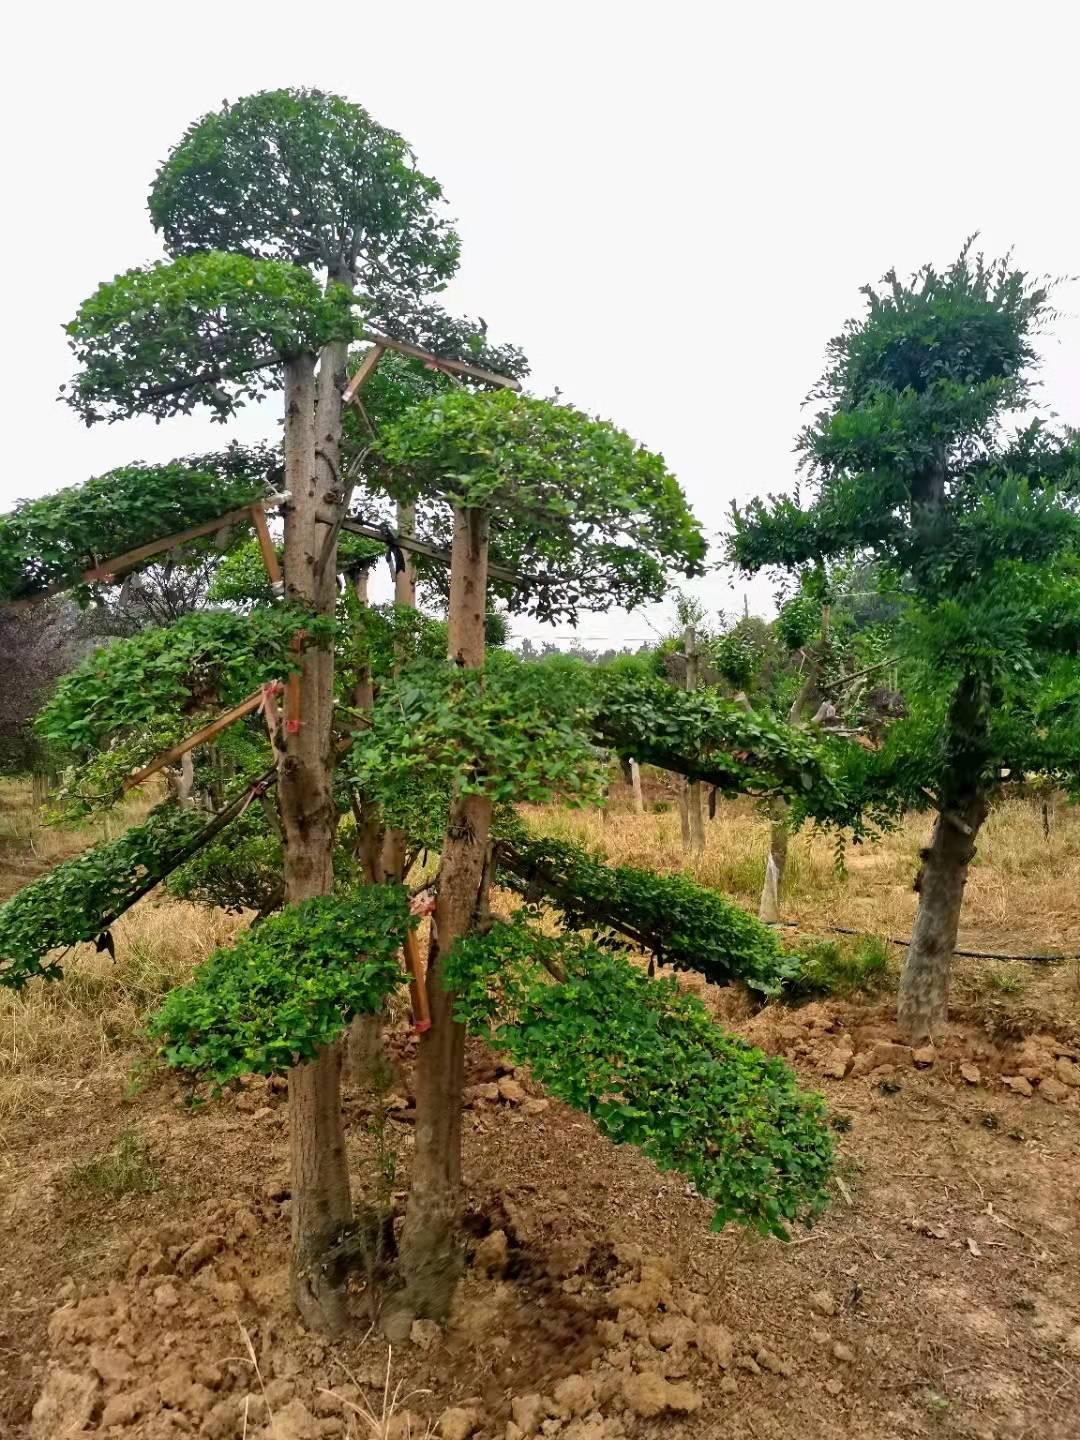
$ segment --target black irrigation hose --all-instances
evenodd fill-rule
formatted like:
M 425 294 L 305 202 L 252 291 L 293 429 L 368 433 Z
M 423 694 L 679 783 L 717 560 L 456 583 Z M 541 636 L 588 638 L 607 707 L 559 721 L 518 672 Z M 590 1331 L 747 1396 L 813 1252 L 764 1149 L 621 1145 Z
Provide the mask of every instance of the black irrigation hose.
M 1017 961 L 1029 963 L 1057 965 L 1072 960 L 1080 960 L 1080 954 L 1049 955 L 1015 954 L 957 949 L 953 949 L 953 955 L 963 958 L 975 958 L 1011 962 Z M 865 929 L 857 929 L 835 926 L 827 926 L 823 928 L 829 932 L 853 936 L 866 935 L 874 933 Z M 881 938 L 887 943 L 906 948 L 911 942 L 910 938 L 902 938 L 885 936 Z M 777 925 L 792 928 L 800 928 L 796 922 L 773 922 Z

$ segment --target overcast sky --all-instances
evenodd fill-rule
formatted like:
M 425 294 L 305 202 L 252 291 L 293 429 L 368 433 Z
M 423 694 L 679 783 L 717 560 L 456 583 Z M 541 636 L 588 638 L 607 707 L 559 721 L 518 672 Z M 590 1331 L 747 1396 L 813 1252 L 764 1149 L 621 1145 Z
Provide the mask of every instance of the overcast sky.
M 518 342 L 533 361 L 532 386 L 610 418 L 665 455 L 711 535 L 722 534 L 730 502 L 793 484 L 791 445 L 827 340 L 859 306 L 858 286 L 894 266 L 906 273 L 928 258 L 947 263 L 973 229 L 993 254 L 1012 245 L 1023 267 L 1053 274 L 1080 272 L 1077 93 L 1080 15 L 1067 3 L 841 3 L 738 5 L 541 0 L 322 6 L 192 1 L 95 4 L 18 7 L 6 21 L 4 73 L 4 396 L 7 431 L 0 508 L 135 459 L 158 461 L 222 442 L 222 429 L 200 418 L 85 427 L 54 397 L 71 370 L 62 325 L 102 279 L 161 255 L 143 201 L 156 168 L 191 120 L 228 99 L 269 87 L 308 85 L 340 92 L 403 134 L 444 187 L 463 239 L 463 266 L 446 298 L 449 307 L 487 317 L 493 338 Z M 1067 314 L 1046 346 L 1045 399 L 1070 420 L 1080 420 L 1080 285 L 1061 294 Z M 664 606 L 649 615 L 582 616 L 578 633 L 591 644 L 637 640 L 667 618 Z M 745 585 L 719 570 L 694 587 L 711 610 L 740 608 Z M 229 427 L 242 438 L 275 434 L 276 407 Z M 758 581 L 751 603 L 767 606 L 771 587 Z M 544 630 L 518 621 L 517 635 Z

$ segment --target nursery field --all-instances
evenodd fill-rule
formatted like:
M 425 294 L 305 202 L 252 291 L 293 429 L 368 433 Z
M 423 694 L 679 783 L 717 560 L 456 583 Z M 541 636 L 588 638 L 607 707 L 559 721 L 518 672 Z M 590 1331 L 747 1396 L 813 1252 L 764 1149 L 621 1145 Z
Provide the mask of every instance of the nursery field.
M 195 1108 L 175 1074 L 156 1067 L 142 1022 L 164 994 L 247 919 L 150 895 L 115 926 L 116 957 L 81 946 L 61 983 L 0 995 L 0 1435 L 252 1438 L 558 1437 L 569 1440 L 931 1436 L 1057 1440 L 1075 1435 L 1080 1359 L 1080 960 L 1080 814 L 1064 804 L 1012 798 L 995 807 L 981 835 L 964 902 L 960 949 L 1070 957 L 1051 963 L 958 958 L 948 1030 L 929 1053 L 897 1043 L 894 990 L 903 950 L 858 938 L 906 937 L 916 908 L 911 883 L 930 820 L 914 816 L 879 844 L 849 849 L 840 874 L 831 843 L 802 833 L 791 842 L 784 912 L 802 937 L 821 937 L 818 994 L 754 1010 L 740 992 L 684 976 L 722 1023 L 791 1063 L 805 1086 L 825 1094 L 838 1159 L 827 1211 L 785 1244 L 732 1227 L 710 1233 L 710 1209 L 683 1177 L 658 1171 L 634 1149 L 617 1147 L 477 1040 L 468 1041 L 463 1156 L 469 1264 L 446 1327 L 421 1319 L 398 1346 L 361 1323 L 335 1342 L 302 1329 L 288 1305 L 289 1190 L 286 1079 L 250 1080 Z M 414 1138 L 413 1035 L 404 1011 L 392 1024 L 384 1082 L 344 1093 L 349 1166 L 356 1195 L 405 1198 Z M 661 786 L 647 784 L 645 815 L 616 786 L 606 812 L 524 808 L 531 829 L 602 845 L 610 859 L 666 872 L 685 868 L 677 813 Z M 746 800 L 719 805 L 693 875 L 753 909 L 761 885 L 768 826 Z M 28 788 L 6 783 L 0 793 L 0 894 L 9 894 L 96 835 L 41 830 L 30 821 Z M 356 1275 L 350 1301 L 361 1314 L 364 1278 Z

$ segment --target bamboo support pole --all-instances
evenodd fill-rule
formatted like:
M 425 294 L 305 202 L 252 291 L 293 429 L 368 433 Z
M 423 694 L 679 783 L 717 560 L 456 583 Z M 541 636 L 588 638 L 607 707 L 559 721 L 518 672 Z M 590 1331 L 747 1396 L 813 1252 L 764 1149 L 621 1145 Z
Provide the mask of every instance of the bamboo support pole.
M 415 932 L 410 929 L 406 935 L 403 946 L 406 961 L 410 976 L 410 991 L 415 1030 L 420 1033 L 430 1030 L 432 1023 L 428 1001 L 426 972 L 420 954 Z
M 253 505 L 250 512 L 255 529 L 267 574 L 272 586 L 277 587 L 282 585 L 282 574 L 275 546 L 269 530 L 264 509 L 260 506 Z
M 220 715 L 213 721 L 158 755 L 145 768 L 125 778 L 122 789 L 126 791 L 140 784 L 164 767 L 181 758 L 193 749 L 211 739 L 229 726 L 261 706 L 264 692 L 260 689 L 235 706 Z
M 366 337 L 375 345 L 424 362 L 428 367 L 456 377 L 463 377 L 503 388 L 519 391 L 521 387 L 518 381 L 461 361 L 441 357 L 408 342 L 396 340 L 382 334 L 369 331 Z M 353 399 L 348 387 L 343 398 L 347 401 Z
M 369 525 L 354 519 L 346 518 L 341 525 L 342 530 L 371 539 L 381 541 L 387 545 L 434 559 L 448 567 L 450 563 L 450 553 L 415 537 L 401 534 L 388 527 Z M 489 577 L 524 588 L 530 583 L 529 578 L 495 564 L 488 564 Z
M 81 572 L 79 579 L 85 583 L 109 583 L 142 561 L 204 536 L 213 534 L 230 525 L 253 519 L 256 511 L 262 516 L 265 525 L 264 510 L 285 503 L 290 497 L 288 493 L 274 495 L 241 508 L 226 512 L 212 520 L 168 535 L 121 553 Z M 23 609 L 69 589 L 74 581 L 57 583 L 33 595 L 2 603 L 4 607 L 13 610 Z

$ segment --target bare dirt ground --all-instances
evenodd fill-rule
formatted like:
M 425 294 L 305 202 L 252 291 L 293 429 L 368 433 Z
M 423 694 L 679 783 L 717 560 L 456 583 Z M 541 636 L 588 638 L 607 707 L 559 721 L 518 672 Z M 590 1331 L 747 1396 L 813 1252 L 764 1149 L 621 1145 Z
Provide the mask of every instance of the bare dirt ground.
M 331 1346 L 303 1334 L 284 1298 L 288 1223 L 286 1097 L 280 1084 L 259 1082 L 195 1111 L 172 1079 L 146 1068 L 139 1018 L 158 995 L 238 922 L 151 898 L 117 928 L 118 958 L 80 955 L 64 985 L 2 1000 L 0 1020 L 0 1434 L 221 1437 L 414 1436 L 581 1440 L 924 1436 L 1072 1440 L 1080 1424 L 1080 997 L 1075 968 L 958 961 L 954 1022 L 932 1056 L 897 1046 L 888 994 L 749 1012 L 733 992 L 697 987 L 722 1020 L 790 1061 L 829 1101 L 840 1162 L 830 1210 L 789 1244 L 708 1227 L 709 1209 L 680 1179 L 603 1140 L 582 1116 L 551 1102 L 479 1044 L 470 1043 L 466 1154 L 471 1262 L 449 1327 L 422 1325 L 393 1353 L 368 1327 L 358 1280 L 356 1333 Z M 1045 839 L 1039 806 L 1019 805 L 992 821 L 973 875 L 967 929 L 999 949 L 1079 950 L 1080 818 L 1060 807 Z M 807 930 L 840 923 L 901 935 L 913 909 L 909 877 L 927 822 L 918 819 L 838 879 L 826 841 L 795 841 L 790 911 Z M 347 1094 L 348 1137 L 357 1192 L 373 1195 L 383 1175 L 401 1196 L 411 1153 L 410 1034 L 403 1020 L 392 1037 L 397 1069 L 389 1092 Z M 609 818 L 546 816 L 606 844 L 613 858 L 679 866 L 676 817 L 614 813 Z M 712 823 L 701 876 L 750 901 L 764 833 L 760 820 L 736 805 Z

